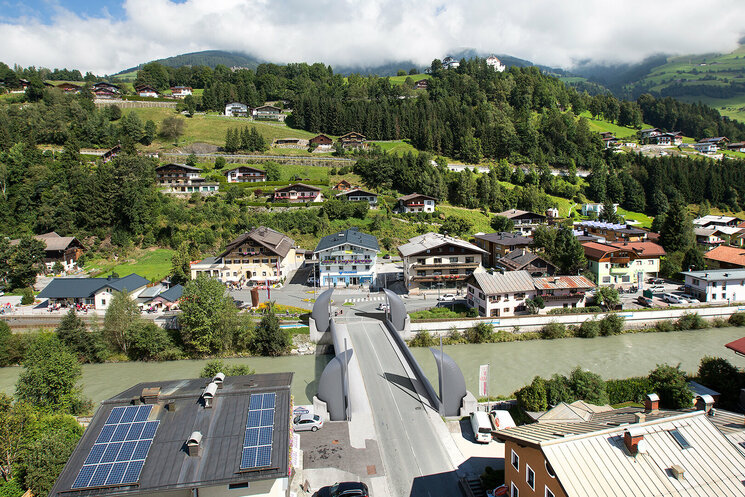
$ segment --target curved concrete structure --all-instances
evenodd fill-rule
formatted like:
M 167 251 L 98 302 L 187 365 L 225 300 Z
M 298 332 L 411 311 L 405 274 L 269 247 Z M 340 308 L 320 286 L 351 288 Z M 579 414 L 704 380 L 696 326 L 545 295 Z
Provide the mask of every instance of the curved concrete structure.
M 330 421 L 342 421 L 347 419 L 347 408 L 345 381 L 345 372 L 352 355 L 352 350 L 348 349 L 336 355 L 326 366 L 319 380 L 318 394 L 318 398 L 326 403 Z
M 323 333 L 329 330 L 330 314 L 329 307 L 333 290 L 334 289 L 328 289 L 322 293 L 317 297 L 312 310 L 311 316 L 315 323 L 316 328 L 319 333 Z
M 430 350 L 433 354 L 437 364 L 440 382 L 439 388 L 440 406 L 440 414 L 444 416 L 459 416 L 463 399 L 466 395 L 466 389 L 465 380 L 461 370 L 452 358 L 438 349 L 430 348 Z
M 395 293 L 388 289 L 383 289 L 387 299 L 390 309 L 389 314 L 389 318 L 394 327 L 398 331 L 403 331 L 405 327 L 405 323 L 407 315 L 406 307 L 402 299 Z

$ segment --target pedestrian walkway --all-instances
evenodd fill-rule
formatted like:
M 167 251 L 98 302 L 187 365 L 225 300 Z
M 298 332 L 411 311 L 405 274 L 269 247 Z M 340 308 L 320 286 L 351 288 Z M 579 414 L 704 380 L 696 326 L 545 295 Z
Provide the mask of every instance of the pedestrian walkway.
M 379 301 L 383 301 L 385 300 L 385 296 L 370 296 L 372 297 L 351 298 L 345 299 L 344 303 L 353 303 L 364 302 Z

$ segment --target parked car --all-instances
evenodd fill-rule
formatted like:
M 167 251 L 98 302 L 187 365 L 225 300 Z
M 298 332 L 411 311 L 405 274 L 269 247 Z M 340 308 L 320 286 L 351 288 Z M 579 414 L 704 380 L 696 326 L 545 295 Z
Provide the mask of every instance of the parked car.
M 367 485 L 361 482 L 341 482 L 330 486 L 322 487 L 318 492 L 318 497 L 369 497 L 369 493 Z
M 457 300 L 457 296 L 454 294 L 443 294 L 437 299 L 440 301 L 448 302 L 452 302 Z
M 317 284 L 317 279 L 312 275 L 308 277 L 306 282 L 308 286 L 313 286 Z
M 389 254 L 385 254 L 383 257 L 383 259 L 391 259 L 391 255 Z
M 470 419 L 475 441 L 479 443 L 490 443 L 492 440 L 492 423 L 487 413 L 480 411 L 475 411 L 470 414 Z
M 377 306 L 377 310 L 383 311 L 387 311 L 386 312 L 390 310 L 390 308 L 389 304 L 385 303 L 381 303 Z
M 686 293 L 682 294 L 681 293 L 681 297 L 687 300 L 689 303 L 696 304 L 700 303 L 700 301 L 696 298 L 689 294 L 684 294 Z
M 662 299 L 663 297 L 663 300 L 671 304 L 684 304 L 688 302 L 684 299 L 683 299 L 677 295 L 670 293 L 664 293 Z
M 650 281 L 650 283 L 657 285 L 661 285 L 665 283 L 665 280 L 660 278 L 651 278 Z
M 653 302 L 651 298 L 643 296 L 639 296 L 637 299 L 637 303 L 642 306 L 645 307 L 653 307 Z
M 294 431 L 312 431 L 314 432 L 323 427 L 323 420 L 317 415 L 308 413 L 297 415 L 293 420 L 293 425 Z

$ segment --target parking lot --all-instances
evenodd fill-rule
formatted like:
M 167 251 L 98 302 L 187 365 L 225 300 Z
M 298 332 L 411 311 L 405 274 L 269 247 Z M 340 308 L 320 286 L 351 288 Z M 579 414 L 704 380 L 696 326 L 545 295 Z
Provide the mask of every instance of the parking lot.
M 669 305 L 674 305 L 680 307 L 695 305 L 697 304 L 670 304 L 664 301 L 663 294 L 667 293 L 675 295 L 680 295 L 686 292 L 682 291 L 681 283 L 668 280 L 659 279 L 656 283 L 645 282 L 642 290 L 638 290 L 634 292 L 626 292 L 622 293 L 619 289 L 619 296 L 624 309 L 635 309 L 646 308 L 647 306 L 642 305 L 638 302 L 638 298 L 643 295 L 643 290 L 647 290 L 651 290 L 654 296 L 653 301 L 654 307 L 666 307 Z

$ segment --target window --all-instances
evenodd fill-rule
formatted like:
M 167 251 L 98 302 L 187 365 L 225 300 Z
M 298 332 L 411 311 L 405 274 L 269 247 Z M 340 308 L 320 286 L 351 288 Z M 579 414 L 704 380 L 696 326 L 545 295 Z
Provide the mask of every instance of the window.
M 514 296 L 515 299 L 524 299 L 526 295 L 525 293 L 516 293 Z
M 604 283 L 610 283 L 611 281 L 611 277 L 609 276 L 603 276 L 602 281 Z
M 526 482 L 530 487 L 530 488 L 534 490 L 535 488 L 535 474 L 531 467 L 530 466 L 526 464 Z
M 555 497 L 554 493 L 546 486 L 545 489 L 545 497 Z
M 675 440 L 682 449 L 687 449 L 691 447 L 689 443 L 685 438 L 680 432 L 678 429 L 674 429 L 669 432 L 670 434 Z
M 458 273 L 458 269 L 450 269 L 449 272 L 449 274 L 453 275 L 457 275 Z
M 438 264 L 442 263 L 442 259 L 440 258 L 434 258 L 434 264 Z
M 465 260 L 466 263 L 473 263 L 474 261 L 474 257 L 466 257 Z
M 242 483 L 237 483 L 229 484 L 228 488 L 230 489 L 234 489 L 249 488 L 249 483 L 247 482 L 240 482 Z
M 519 471 L 519 456 L 513 449 L 511 452 L 511 463 L 514 468 Z
M 455 247 L 451 247 L 453 246 L 449 247 L 449 252 L 453 253 L 454 251 L 455 253 Z
M 420 270 L 417 271 L 417 276 L 424 276 L 426 275 L 426 271 Z
M 554 469 L 548 461 L 544 461 L 547 474 L 552 478 L 555 478 L 556 476 Z
M 422 258 L 418 258 L 417 260 L 417 264 L 424 264 L 426 263 L 426 259 Z
M 519 497 L 519 491 L 517 487 L 514 483 L 511 483 L 511 497 Z
M 458 257 L 450 257 L 449 260 L 450 263 L 458 263 Z

